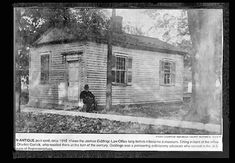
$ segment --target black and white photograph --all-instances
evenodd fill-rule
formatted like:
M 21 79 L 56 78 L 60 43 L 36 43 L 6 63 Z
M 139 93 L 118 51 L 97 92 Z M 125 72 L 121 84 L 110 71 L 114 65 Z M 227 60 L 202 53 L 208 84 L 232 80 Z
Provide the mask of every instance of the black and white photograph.
M 202 135 L 213 136 L 223 135 L 222 83 L 223 69 L 223 9 L 219 8 L 200 9 L 186 8 L 118 8 L 110 8 L 71 6 L 38 4 L 31 6 L 14 6 L 14 77 L 15 83 L 14 114 L 15 133 L 21 135 L 34 134 L 43 139 L 43 134 L 61 135 L 65 143 L 69 143 L 66 134 L 88 136 L 97 139 L 96 135 L 107 136 L 117 135 L 129 137 L 155 135 L 204 136 Z M 16 136 L 16 145 L 19 149 L 26 143 L 33 148 L 29 142 L 20 142 L 20 138 Z M 187 139 L 178 142 L 187 144 Z M 35 138 L 32 142 L 37 146 Z M 117 142 L 126 144 L 124 140 Z M 39 148 L 43 148 L 39 143 Z

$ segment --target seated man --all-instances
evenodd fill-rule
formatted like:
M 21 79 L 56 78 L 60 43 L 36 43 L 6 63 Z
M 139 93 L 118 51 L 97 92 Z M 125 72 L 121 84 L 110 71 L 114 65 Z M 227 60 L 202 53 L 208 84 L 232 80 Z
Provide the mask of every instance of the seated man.
M 89 90 L 89 86 L 86 84 L 84 87 L 84 91 L 81 92 L 80 97 L 80 98 L 84 105 L 83 108 L 84 108 L 86 112 L 90 112 L 96 109 L 96 104 L 95 97 Z

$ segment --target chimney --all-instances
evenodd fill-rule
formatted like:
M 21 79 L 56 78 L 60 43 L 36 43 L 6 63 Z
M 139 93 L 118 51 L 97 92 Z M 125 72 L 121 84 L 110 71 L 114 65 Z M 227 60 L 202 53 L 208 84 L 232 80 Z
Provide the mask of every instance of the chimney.
M 120 33 L 122 32 L 122 23 L 123 17 L 114 15 L 112 18 L 113 18 L 113 32 Z

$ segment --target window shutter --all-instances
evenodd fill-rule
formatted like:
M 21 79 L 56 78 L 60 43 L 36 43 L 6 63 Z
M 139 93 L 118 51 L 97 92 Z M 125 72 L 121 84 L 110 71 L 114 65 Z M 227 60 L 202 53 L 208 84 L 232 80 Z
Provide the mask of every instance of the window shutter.
M 50 81 L 49 80 L 49 55 L 46 55 L 46 60 L 45 63 L 46 61 L 45 67 L 45 69 L 46 73 L 45 71 L 46 77 L 46 82 Z
M 128 64 L 127 68 L 130 69 L 132 69 L 132 57 L 128 57 Z
M 115 76 L 116 74 L 114 70 L 112 70 L 112 82 L 115 82 Z
M 65 64 L 66 62 L 66 56 L 64 55 L 62 55 L 62 64 Z
M 114 55 L 112 55 L 112 62 L 111 60 L 112 64 L 111 62 L 112 67 L 112 71 L 114 69 L 116 69 L 116 56 Z
M 175 82 L 175 73 L 176 67 L 175 62 L 172 62 L 171 67 L 171 84 L 173 84 L 174 86 Z
M 112 68 L 112 82 L 116 82 L 116 57 L 113 53 L 112 56 L 111 64 Z
M 128 60 L 127 63 L 127 84 L 130 85 L 131 85 L 132 81 L 132 57 L 128 57 L 127 60 Z
M 164 67 L 163 61 L 160 60 L 159 63 L 159 81 L 160 85 L 162 85 L 164 80 L 164 76 L 162 75 L 164 75 L 163 70 L 164 70 L 163 65 Z
M 132 81 L 132 71 L 129 71 L 128 69 L 127 76 L 127 84 L 130 85 L 131 85 Z
M 49 82 L 49 55 L 41 55 L 41 83 L 44 84 Z

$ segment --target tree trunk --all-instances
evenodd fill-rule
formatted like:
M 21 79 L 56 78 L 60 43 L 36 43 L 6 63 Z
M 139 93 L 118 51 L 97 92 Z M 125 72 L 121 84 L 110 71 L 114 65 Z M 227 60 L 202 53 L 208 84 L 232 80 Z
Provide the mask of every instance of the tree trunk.
M 192 57 L 192 110 L 185 116 L 185 120 L 196 121 L 207 123 L 220 123 L 222 114 L 222 101 L 221 97 L 222 91 L 221 73 L 222 65 L 222 10 L 210 9 L 206 9 L 202 10 L 189 10 L 188 13 L 189 30 L 191 35 L 191 37 L 195 52 Z
M 21 76 L 19 76 L 19 99 L 18 104 L 19 102 L 18 107 L 18 111 L 20 114 L 21 110 Z
M 17 77 L 16 75 L 16 79 L 15 94 L 15 105 L 16 103 L 15 108 L 18 113 L 19 112 L 21 111 L 20 104 L 21 106 L 21 77 L 19 74 Z
M 115 11 L 115 9 L 113 9 L 112 14 L 112 16 L 110 24 L 110 30 L 108 32 L 108 44 L 107 61 L 107 76 L 106 93 L 106 110 L 110 110 L 112 105 L 112 62 L 111 64 L 112 60 L 112 40 L 113 24 L 113 19 L 116 14 Z
M 109 38 L 108 45 L 108 49 L 107 62 L 107 78 L 106 93 L 106 110 L 110 110 L 112 105 L 112 69 L 111 71 L 112 67 L 111 68 L 112 64 L 111 66 L 112 56 L 112 50 L 111 39 Z M 111 37 L 113 35 L 109 34 L 109 37 Z

